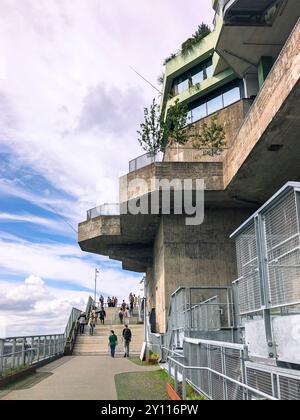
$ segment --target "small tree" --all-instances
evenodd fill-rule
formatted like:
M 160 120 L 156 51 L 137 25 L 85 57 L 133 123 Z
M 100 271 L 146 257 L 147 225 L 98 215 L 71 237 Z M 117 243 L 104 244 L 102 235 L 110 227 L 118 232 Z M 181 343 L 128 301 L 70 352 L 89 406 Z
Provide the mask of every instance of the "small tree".
M 188 110 L 187 106 L 180 103 L 178 99 L 176 101 L 174 105 L 169 108 L 165 121 L 161 115 L 161 111 L 159 106 L 153 98 L 152 106 L 144 109 L 144 122 L 140 125 L 141 129 L 137 132 L 139 136 L 138 140 L 143 149 L 148 153 L 156 154 L 160 151 L 164 151 L 165 148 L 175 143 L 183 145 L 189 140 L 189 133 L 188 135 L 189 128 L 187 127 L 188 121 Z
M 189 131 L 190 127 L 188 125 L 188 109 L 187 105 L 183 105 L 177 98 L 174 105 L 169 108 L 164 126 L 165 126 L 164 133 L 165 133 L 164 140 L 167 141 L 166 146 L 171 145 L 175 143 L 182 145 L 186 143 L 189 139 Z
M 155 154 L 161 150 L 164 136 L 164 129 L 161 118 L 160 108 L 154 98 L 150 108 L 144 108 L 144 122 L 140 125 L 141 129 L 137 131 L 139 135 L 138 141 L 144 150 L 149 153 Z
M 225 130 L 223 125 L 218 124 L 216 116 L 211 119 L 211 124 L 204 123 L 201 131 L 193 134 L 194 139 L 193 143 L 193 147 L 196 149 L 207 148 L 207 151 L 204 152 L 204 154 L 212 156 L 220 154 L 226 146 L 227 142 L 226 141 L 226 135 Z

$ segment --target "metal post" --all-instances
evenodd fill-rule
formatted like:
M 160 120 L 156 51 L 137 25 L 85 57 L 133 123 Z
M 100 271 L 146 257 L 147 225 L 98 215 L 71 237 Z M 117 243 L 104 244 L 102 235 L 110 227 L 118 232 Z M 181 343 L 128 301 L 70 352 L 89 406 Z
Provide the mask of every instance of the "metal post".
M 262 303 L 264 308 L 263 311 L 267 344 L 269 351 L 269 358 L 276 359 L 277 355 L 276 346 L 274 342 L 272 323 L 269 306 L 270 306 L 270 299 L 269 284 L 268 277 L 269 279 L 268 268 L 268 259 L 266 247 L 265 220 L 265 216 L 260 215 L 255 218 L 255 226 L 257 230 L 258 248 L 259 269 L 261 282 Z
M 38 337 L 37 348 L 37 360 L 39 363 L 40 359 L 40 337 Z
M 16 340 L 14 337 L 12 344 L 12 369 L 16 368 L 15 367 L 15 360 L 16 344 Z
M 0 377 L 4 375 L 4 340 L 0 339 Z
M 183 400 L 186 400 L 187 398 L 186 381 L 186 372 L 185 368 L 183 368 L 182 379 L 182 396 Z
M 43 353 L 43 359 L 47 358 L 46 357 L 46 348 L 47 338 L 48 337 L 44 336 L 44 340 Z
M 221 352 L 222 370 L 222 374 L 226 375 L 227 377 L 226 364 L 225 354 L 225 350 L 222 346 L 221 348 Z M 223 393 L 225 402 L 227 400 L 228 400 L 228 392 L 227 385 L 228 387 L 227 379 L 223 378 Z
M 175 390 L 177 394 L 178 392 L 178 366 L 176 363 L 174 367 L 175 373 L 174 371 L 175 383 Z

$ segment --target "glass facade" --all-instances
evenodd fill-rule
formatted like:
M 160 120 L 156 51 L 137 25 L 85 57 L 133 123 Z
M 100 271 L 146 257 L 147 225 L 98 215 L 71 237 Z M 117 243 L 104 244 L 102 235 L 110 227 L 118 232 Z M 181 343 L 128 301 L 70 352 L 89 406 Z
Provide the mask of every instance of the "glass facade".
M 193 103 L 189 106 L 190 110 L 188 114 L 188 122 L 193 123 L 230 105 L 238 101 L 242 98 L 241 82 L 238 80 L 230 84 L 218 89 L 219 90 L 212 95 L 209 95 L 196 102 Z
M 197 66 L 193 69 L 186 73 L 180 77 L 174 80 L 172 91 L 175 96 L 183 92 L 188 90 L 190 85 L 194 86 L 206 79 L 211 78 L 213 74 L 213 68 L 212 59 L 210 58 Z

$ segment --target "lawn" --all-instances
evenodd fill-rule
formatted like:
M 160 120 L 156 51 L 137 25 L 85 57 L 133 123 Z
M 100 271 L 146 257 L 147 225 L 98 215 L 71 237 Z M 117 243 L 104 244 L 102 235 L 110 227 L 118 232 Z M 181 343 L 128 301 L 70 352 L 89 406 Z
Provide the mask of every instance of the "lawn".
M 115 376 L 115 380 L 118 398 L 118 400 L 146 400 L 155 401 L 169 400 L 166 390 L 166 386 L 165 373 L 163 370 L 159 369 L 154 371 L 149 372 L 129 373 L 120 374 Z

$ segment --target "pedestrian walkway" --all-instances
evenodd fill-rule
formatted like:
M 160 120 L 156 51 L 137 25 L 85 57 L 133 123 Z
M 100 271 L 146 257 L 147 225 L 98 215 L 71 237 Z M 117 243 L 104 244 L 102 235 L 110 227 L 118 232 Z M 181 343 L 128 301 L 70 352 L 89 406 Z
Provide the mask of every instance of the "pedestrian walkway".
M 104 356 L 100 357 L 94 356 L 70 356 L 65 357 L 42 368 L 38 369 L 37 373 L 45 373 L 44 379 L 27 389 L 22 389 L 14 390 L 3 396 L 1 400 L 117 400 L 117 395 L 115 383 L 115 375 L 122 373 L 127 373 L 151 371 L 156 370 L 157 367 L 138 366 L 126 359 L 120 357 L 115 359 Z

